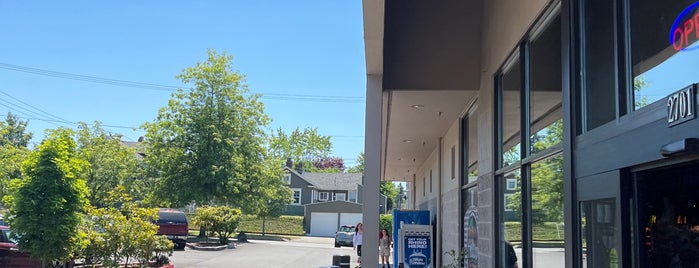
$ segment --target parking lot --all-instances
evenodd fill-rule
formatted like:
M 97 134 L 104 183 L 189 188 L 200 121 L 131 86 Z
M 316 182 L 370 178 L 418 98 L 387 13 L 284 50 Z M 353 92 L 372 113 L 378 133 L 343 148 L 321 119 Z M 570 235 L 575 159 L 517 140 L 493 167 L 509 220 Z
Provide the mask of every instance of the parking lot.
M 184 268 L 249 267 L 287 268 L 331 266 L 333 255 L 351 255 L 351 268 L 356 266 L 357 256 L 351 247 L 334 248 L 334 238 L 302 237 L 288 241 L 274 241 L 252 240 L 248 243 L 238 244 L 237 248 L 217 251 L 204 251 L 188 249 L 184 251 L 175 251 L 171 259 L 176 267 Z

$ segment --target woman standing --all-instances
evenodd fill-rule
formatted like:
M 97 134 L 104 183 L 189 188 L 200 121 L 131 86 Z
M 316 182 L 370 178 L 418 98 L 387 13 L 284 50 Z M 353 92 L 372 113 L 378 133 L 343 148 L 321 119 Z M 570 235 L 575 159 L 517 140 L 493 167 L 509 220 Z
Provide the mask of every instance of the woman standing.
M 355 233 L 353 237 L 353 246 L 357 253 L 358 257 L 358 262 L 361 267 L 361 263 L 362 243 L 363 227 L 362 223 L 358 223 L 356 227 Z
M 387 229 L 382 229 L 380 234 L 379 241 L 379 255 L 381 259 L 381 264 L 382 268 L 385 264 L 386 267 L 390 267 L 390 263 L 389 259 L 390 255 L 391 239 L 388 233 Z

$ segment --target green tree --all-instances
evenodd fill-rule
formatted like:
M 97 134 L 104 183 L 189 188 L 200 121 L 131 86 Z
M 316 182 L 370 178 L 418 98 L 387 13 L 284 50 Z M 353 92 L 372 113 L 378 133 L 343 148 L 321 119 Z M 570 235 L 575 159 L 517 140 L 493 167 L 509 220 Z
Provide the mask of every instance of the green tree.
M 283 160 L 290 159 L 296 164 L 296 169 L 301 162 L 303 167 L 308 171 L 315 171 L 311 161 L 328 157 L 331 152 L 332 144 L 330 140 L 330 136 L 324 136 L 319 134 L 317 128 L 306 128 L 302 130 L 297 128 L 287 135 L 281 128 L 277 129 L 271 136 L 269 142 L 270 152 L 272 156 Z
M 387 198 L 387 206 L 386 211 L 389 211 L 393 209 L 395 200 L 398 195 L 400 191 L 399 187 L 393 182 L 391 181 L 382 181 L 380 184 L 380 193 L 386 196 Z
M 26 127 L 28 122 L 20 120 L 18 117 L 8 112 L 8 113 L 4 122 L 0 122 L 0 145 L 8 144 L 16 147 L 20 147 L 27 148 L 28 144 L 31 139 L 33 135 L 32 133 L 26 133 Z
M 270 163 L 266 165 L 265 174 L 262 178 L 264 180 L 261 184 L 262 187 L 258 187 L 255 189 L 257 198 L 254 200 L 245 213 L 257 215 L 262 221 L 262 235 L 265 235 L 267 219 L 273 218 L 277 218 L 282 215 L 285 210 L 287 205 L 293 201 L 292 194 L 292 190 L 283 183 L 282 178 L 282 169 L 278 168 L 281 164 L 280 159 L 273 158 L 269 158 Z
M 8 188 L 11 180 L 20 178 L 22 173 L 21 170 L 21 164 L 27 156 L 29 152 L 27 145 L 32 136 L 32 133 L 26 133 L 27 121 L 20 121 L 13 113 L 8 113 L 5 121 L 0 123 L 0 201 L 8 192 Z
M 192 202 L 199 204 L 228 204 L 238 207 L 242 207 L 255 198 L 253 189 L 260 186 L 264 174 L 266 153 L 264 146 L 265 133 L 263 129 L 269 121 L 258 95 L 243 96 L 249 92 L 243 76 L 232 69 L 232 56 L 209 50 L 207 60 L 185 70 L 176 77 L 184 83 L 193 86 L 188 90 L 178 90 L 172 97 L 166 107 L 161 108 L 156 119 L 152 122 L 145 124 L 147 149 L 145 163 L 149 170 L 148 174 L 156 180 L 154 199 L 173 206 L 183 206 Z
M 8 219 L 13 229 L 13 235 L 17 240 L 20 249 L 30 252 L 31 256 L 46 263 L 55 261 L 62 262 L 68 261 L 79 248 L 81 244 L 78 228 L 82 220 L 82 213 L 87 205 L 87 188 L 82 177 L 88 164 L 77 156 L 75 143 L 72 138 L 73 131 L 61 128 L 47 133 L 47 137 L 29 157 L 23 165 L 24 173 L 26 177 L 22 179 L 16 179 L 11 182 L 11 195 L 5 196 L 5 203 L 9 205 L 10 210 Z
M 228 244 L 228 238 L 237 230 L 242 214 L 240 209 L 235 209 L 228 206 L 204 206 L 206 207 L 201 207 L 196 210 L 195 215 L 193 219 L 194 223 L 207 229 L 213 232 L 219 239 L 220 244 Z
M 98 207 L 104 207 L 109 192 L 119 186 L 123 186 L 126 192 L 133 198 L 137 200 L 141 200 L 145 198 L 146 192 L 149 190 L 143 177 L 143 169 L 142 161 L 139 157 L 135 148 L 130 148 L 125 146 L 120 139 L 120 137 L 111 135 L 101 128 L 101 124 L 97 122 L 91 127 L 86 124 L 81 122 L 78 126 L 77 137 L 76 137 L 79 155 L 91 164 L 87 172 L 87 185 L 90 191 L 89 201 L 92 205 Z
M 348 169 L 348 173 L 363 173 L 364 171 L 364 159 L 365 155 L 364 152 L 361 152 L 358 157 L 357 160 L 357 165 L 353 166 Z
M 563 201 L 563 173 L 562 169 L 563 161 L 561 154 L 556 156 L 532 163 L 531 179 L 532 191 L 532 218 L 534 222 L 539 223 L 550 221 L 558 222 L 562 221 Z M 532 151 L 538 152 L 551 147 L 562 142 L 563 136 L 563 121 L 559 119 L 547 127 L 546 131 L 542 131 L 532 136 L 533 146 Z M 522 200 L 520 191 L 512 194 L 508 200 L 508 208 L 513 210 L 515 213 L 520 214 L 522 210 Z

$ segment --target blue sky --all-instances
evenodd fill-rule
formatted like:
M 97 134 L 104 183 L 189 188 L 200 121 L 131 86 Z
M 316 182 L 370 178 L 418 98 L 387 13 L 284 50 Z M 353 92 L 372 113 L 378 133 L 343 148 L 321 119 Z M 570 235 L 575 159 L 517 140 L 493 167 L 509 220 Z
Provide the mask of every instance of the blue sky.
M 234 68 L 245 75 L 251 92 L 266 94 L 262 99 L 272 120 L 271 129 L 281 128 L 287 133 L 298 127 L 317 127 L 320 134 L 332 136 L 333 155 L 343 158 L 347 166 L 355 165 L 357 157 L 364 147 L 365 71 L 361 1 L 337 1 L 323 0 L 307 1 L 135 1 L 126 3 L 122 1 L 16 1 L 0 0 L 0 113 L 3 117 L 9 111 L 29 120 L 29 130 L 35 134 L 34 142 L 39 142 L 45 129 L 75 125 L 55 121 L 84 122 L 102 121 L 107 131 L 124 134 L 127 140 L 135 140 L 145 132 L 131 129 L 155 118 L 159 108 L 165 106 L 171 94 L 167 87 L 158 89 L 118 85 L 81 81 L 93 77 L 169 86 L 183 86 L 175 77 L 183 69 L 205 59 L 207 47 L 234 55 Z M 75 79 L 72 75 L 86 76 Z

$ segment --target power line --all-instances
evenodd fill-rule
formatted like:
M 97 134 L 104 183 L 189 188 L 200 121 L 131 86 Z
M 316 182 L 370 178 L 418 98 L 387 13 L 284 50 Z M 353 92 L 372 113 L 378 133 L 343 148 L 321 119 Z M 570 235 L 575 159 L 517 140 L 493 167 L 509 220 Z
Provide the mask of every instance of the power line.
M 14 100 L 19 102 L 43 114 L 61 121 L 70 122 L 70 121 L 59 117 L 45 111 L 14 97 L 6 92 L 0 91 L 0 94 L 3 94 L 9 97 Z
M 171 92 L 184 87 L 139 82 L 124 80 L 84 75 L 61 72 L 35 68 L 5 63 L 0 63 L 0 69 L 15 71 L 44 76 L 88 82 L 135 88 L 162 91 L 169 91 Z M 364 103 L 365 97 L 339 96 L 315 95 L 294 94 L 258 93 L 250 92 L 245 95 L 261 94 L 263 99 L 297 101 L 320 102 L 351 103 Z

